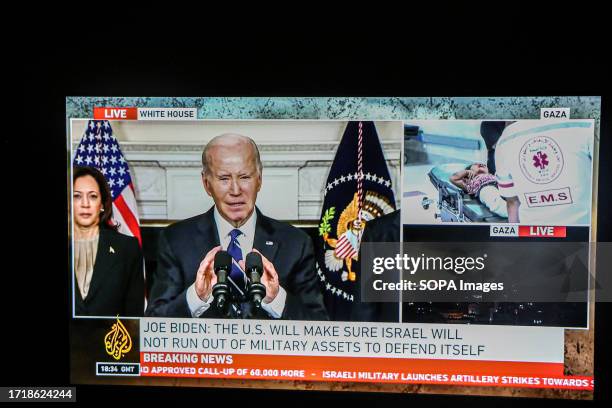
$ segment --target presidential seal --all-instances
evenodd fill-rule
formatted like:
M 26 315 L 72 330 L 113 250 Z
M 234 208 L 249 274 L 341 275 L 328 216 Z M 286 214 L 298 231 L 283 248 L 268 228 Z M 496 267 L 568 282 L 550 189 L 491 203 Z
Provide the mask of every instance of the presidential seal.
M 363 207 L 359 209 L 358 195 L 356 192 L 352 200 L 339 216 L 334 238 L 331 224 L 336 214 L 335 207 L 330 207 L 325 213 L 319 228 L 319 232 L 325 242 L 331 249 L 325 250 L 325 266 L 331 271 L 338 272 L 342 271 L 341 276 L 342 281 L 356 281 L 356 275 L 352 267 L 352 262 L 358 260 L 359 245 L 365 224 L 371 220 L 393 211 L 393 207 L 388 198 L 375 192 L 366 191 Z

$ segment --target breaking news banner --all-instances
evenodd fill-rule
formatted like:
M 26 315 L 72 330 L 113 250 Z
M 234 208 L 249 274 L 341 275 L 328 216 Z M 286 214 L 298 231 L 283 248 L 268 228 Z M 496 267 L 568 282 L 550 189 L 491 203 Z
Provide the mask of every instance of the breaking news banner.
M 104 321 L 109 330 L 105 333 L 99 330 L 88 331 L 104 337 L 99 348 L 90 358 L 98 359 L 93 366 L 89 360 L 85 365 L 99 377 L 166 377 L 320 381 L 329 382 L 360 382 L 410 384 L 441 384 L 593 390 L 594 382 L 592 376 L 564 376 L 563 328 L 540 328 L 536 342 L 529 327 L 496 327 L 486 326 L 470 327 L 451 325 L 322 322 L 208 319 L 202 322 L 188 319 L 144 318 L 124 325 L 120 319 Z

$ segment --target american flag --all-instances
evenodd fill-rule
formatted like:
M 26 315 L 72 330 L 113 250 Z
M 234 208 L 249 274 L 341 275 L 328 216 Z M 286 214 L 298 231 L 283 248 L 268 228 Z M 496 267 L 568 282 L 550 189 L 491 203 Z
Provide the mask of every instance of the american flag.
M 141 234 L 134 189 L 128 165 L 122 153 L 108 121 L 90 120 L 75 153 L 73 165 L 95 167 L 103 173 L 110 188 L 113 202 L 113 222 L 119 224 L 119 232 L 131 236 L 135 236 L 142 247 Z

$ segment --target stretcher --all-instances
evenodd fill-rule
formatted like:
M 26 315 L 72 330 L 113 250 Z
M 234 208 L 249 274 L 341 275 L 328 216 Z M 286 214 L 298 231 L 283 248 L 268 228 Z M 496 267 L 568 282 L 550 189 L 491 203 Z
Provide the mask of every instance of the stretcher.
M 435 215 L 440 218 L 442 222 L 486 222 L 490 223 L 501 222 L 505 222 L 508 220 L 492 212 L 477 198 L 468 194 L 458 187 L 451 183 L 450 179 L 451 175 L 466 168 L 469 163 L 449 163 L 438 165 L 432 168 L 428 174 L 429 179 L 438 191 L 438 203 L 437 203 L 439 214 Z

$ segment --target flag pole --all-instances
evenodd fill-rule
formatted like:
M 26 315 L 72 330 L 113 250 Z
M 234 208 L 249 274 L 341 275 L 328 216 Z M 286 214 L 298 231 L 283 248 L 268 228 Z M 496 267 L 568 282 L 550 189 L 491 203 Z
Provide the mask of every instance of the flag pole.
M 361 211 L 363 203 L 363 148 L 363 132 L 362 127 L 363 125 L 361 121 L 359 121 L 358 126 L 358 180 L 357 184 L 358 196 L 358 219 L 361 225 L 362 220 L 361 215 Z M 364 229 L 360 229 L 361 232 Z

